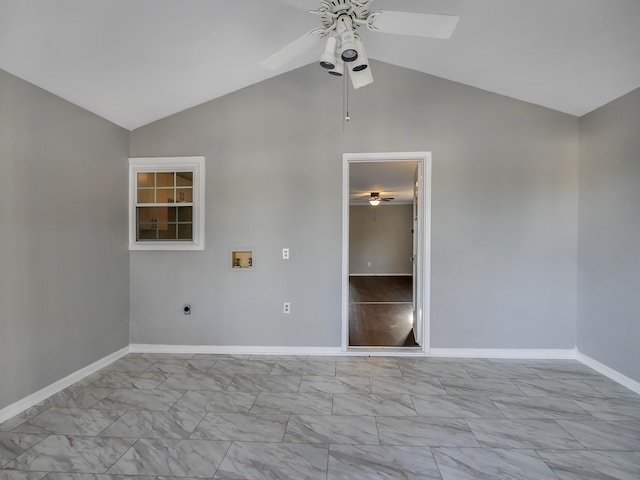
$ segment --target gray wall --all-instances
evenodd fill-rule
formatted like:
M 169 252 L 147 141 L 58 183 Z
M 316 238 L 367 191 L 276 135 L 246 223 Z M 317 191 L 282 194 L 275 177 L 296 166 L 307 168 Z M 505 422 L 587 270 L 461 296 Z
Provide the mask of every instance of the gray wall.
M 377 207 L 366 206 L 351 206 L 349 220 L 350 224 L 349 269 L 351 274 L 383 275 L 388 274 L 412 274 L 412 264 L 410 260 L 412 253 L 412 247 L 413 205 L 387 205 L 383 203 Z
M 580 123 L 580 142 L 581 154 L 579 174 L 580 182 L 579 234 L 578 349 L 594 359 L 640 382 L 640 297 L 638 293 L 640 279 L 640 88 L 581 118 Z
M 0 366 L 0 409 L 127 345 L 129 299 L 127 237 L 127 166 L 128 132 L 73 105 L 0 70 Z
M 309 65 L 135 130 L 130 136 L 131 156 L 203 154 L 207 159 L 206 251 L 202 252 L 131 252 L 131 341 L 138 343 L 241 345 L 340 346 L 341 325 L 341 245 L 342 153 L 349 152 L 412 151 L 433 151 L 431 314 L 431 346 L 454 348 L 571 348 L 575 347 L 577 292 L 577 197 L 578 121 L 575 117 L 388 64 L 372 62 L 375 83 L 350 94 L 351 121 L 343 131 L 341 82 L 322 73 L 318 65 Z M 230 272 L 227 259 L 232 247 L 255 247 L 255 272 Z M 180 312 L 184 302 L 193 304 L 193 314 L 186 319 Z M 291 248 L 290 261 L 280 260 L 282 246 Z M 282 315 L 282 301 L 292 302 L 292 314 Z

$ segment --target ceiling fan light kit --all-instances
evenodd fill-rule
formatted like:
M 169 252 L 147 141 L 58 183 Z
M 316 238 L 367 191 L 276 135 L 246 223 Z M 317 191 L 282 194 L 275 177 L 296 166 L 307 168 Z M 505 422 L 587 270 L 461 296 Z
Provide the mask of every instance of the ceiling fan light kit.
M 363 42 L 357 37 L 355 41 L 357 52 L 358 50 L 359 54 L 351 69 L 352 71 L 357 72 L 368 68 L 369 66 L 368 58 L 365 52 Z
M 328 73 L 331 75 L 336 76 L 343 76 L 344 72 L 344 63 L 341 58 L 336 58 L 336 63 L 334 67 L 335 68 L 330 69 Z
M 346 62 L 351 62 L 355 61 L 358 57 L 358 52 L 356 48 L 355 41 L 355 36 L 353 32 L 345 32 L 341 37 L 341 58 Z
M 337 63 L 336 59 L 337 37 L 329 37 L 326 44 L 325 49 L 321 57 L 320 61 L 320 65 L 325 68 L 331 71 L 335 69 Z
M 340 55 L 344 62 L 354 62 L 358 57 L 358 52 L 356 48 L 354 27 L 353 22 L 350 16 L 346 14 L 342 14 L 337 19 L 335 23 L 335 29 L 340 38 Z
M 308 11 L 321 18 L 322 27 L 312 30 L 275 53 L 259 64 L 265 68 L 278 69 L 322 39 L 328 38 L 320 60 L 320 65 L 335 76 L 343 76 L 345 63 L 349 65 L 348 72 L 355 90 L 373 82 L 373 78 L 364 46 L 357 32 L 358 27 L 363 26 L 371 31 L 376 32 L 444 39 L 450 38 L 460 17 L 452 15 L 426 14 L 377 10 L 372 11 L 370 6 L 373 0 L 321 0 L 319 9 Z M 285 3 L 304 9 L 307 4 L 305 0 L 281 0 Z
M 369 204 L 372 206 L 378 206 L 383 201 L 388 202 L 395 199 L 393 198 L 395 197 L 387 197 L 383 198 L 380 196 L 380 192 L 372 192 L 370 193 Z
M 354 90 L 370 84 L 373 83 L 373 78 L 372 73 L 370 68 L 366 68 L 358 70 L 350 69 L 350 76 Z

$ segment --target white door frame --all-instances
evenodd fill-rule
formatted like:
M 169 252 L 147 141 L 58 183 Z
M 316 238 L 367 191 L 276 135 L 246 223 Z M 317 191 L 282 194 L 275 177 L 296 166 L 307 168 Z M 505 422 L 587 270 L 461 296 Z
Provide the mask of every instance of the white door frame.
M 423 273 L 418 276 L 422 279 L 421 292 L 421 305 L 416 305 L 422 312 L 422 338 L 417 340 L 420 344 L 420 351 L 426 354 L 430 352 L 430 301 L 431 227 L 431 179 L 432 163 L 431 152 L 424 151 L 420 152 L 349 153 L 343 154 L 343 214 L 342 237 L 342 351 L 348 351 L 349 323 L 349 178 L 349 168 L 351 163 L 366 162 L 416 161 L 422 164 L 422 184 L 423 190 L 421 211 L 418 222 L 422 227 L 418 240 L 419 260 L 418 268 Z M 406 347 L 399 348 L 387 347 L 358 347 L 357 351 L 368 350 L 374 352 L 385 351 L 385 353 L 407 351 Z

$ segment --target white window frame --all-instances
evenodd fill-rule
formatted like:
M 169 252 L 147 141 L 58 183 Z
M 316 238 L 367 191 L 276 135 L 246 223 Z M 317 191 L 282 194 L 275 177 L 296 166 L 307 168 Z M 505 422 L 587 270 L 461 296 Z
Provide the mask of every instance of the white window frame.
M 205 156 L 187 156 L 185 157 L 141 157 L 129 158 L 129 250 L 204 250 L 205 210 Z M 137 172 L 174 172 L 176 171 L 186 171 L 193 172 L 193 223 L 192 227 L 193 241 L 176 240 L 156 241 L 137 241 L 136 236 Z

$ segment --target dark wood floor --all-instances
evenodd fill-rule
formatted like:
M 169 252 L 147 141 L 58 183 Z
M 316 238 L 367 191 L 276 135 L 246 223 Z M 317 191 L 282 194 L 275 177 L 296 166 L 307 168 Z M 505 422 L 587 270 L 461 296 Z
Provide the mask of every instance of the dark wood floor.
M 412 276 L 400 277 L 370 276 L 372 277 L 350 277 L 349 330 L 349 346 L 416 346 L 412 326 L 413 293 Z

